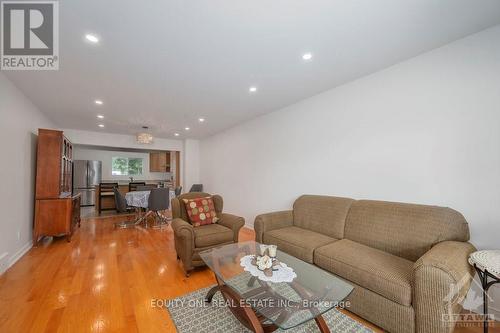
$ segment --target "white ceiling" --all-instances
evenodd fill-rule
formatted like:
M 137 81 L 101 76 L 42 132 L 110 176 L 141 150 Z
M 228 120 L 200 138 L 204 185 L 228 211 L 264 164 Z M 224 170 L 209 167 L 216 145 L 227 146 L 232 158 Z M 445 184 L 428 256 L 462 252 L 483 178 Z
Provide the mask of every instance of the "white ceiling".
M 126 0 L 60 0 L 60 71 L 22 71 L 5 73 L 35 104 L 61 127 L 135 135 L 143 124 L 148 125 L 155 136 L 171 138 L 176 131 L 183 137 L 200 138 L 285 106 L 481 30 L 500 23 L 500 0 L 254 0 L 250 1 L 220 0 L 177 1 L 161 0 L 136 1 Z M 87 33 L 95 33 L 102 39 L 98 45 L 90 45 L 83 37 Z M 301 57 L 304 52 L 313 52 L 313 61 L 304 62 Z M 97 128 L 99 113 L 105 114 L 104 129 Z M 253 95 L 247 91 L 252 84 L 260 89 Z M 94 99 L 103 99 L 104 106 L 94 105 Z M 198 123 L 199 116 L 208 119 L 202 124 Z M 192 127 L 188 133 L 182 129 L 186 126 Z

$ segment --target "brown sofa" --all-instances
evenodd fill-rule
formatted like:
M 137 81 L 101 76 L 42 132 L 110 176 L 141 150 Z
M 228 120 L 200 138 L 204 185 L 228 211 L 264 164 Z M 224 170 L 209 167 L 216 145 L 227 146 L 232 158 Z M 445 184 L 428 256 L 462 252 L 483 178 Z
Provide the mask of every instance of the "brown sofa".
M 349 281 L 355 288 L 349 298 L 351 305 L 349 310 L 390 332 L 408 332 L 429 333 L 453 331 L 453 325 L 442 321 L 443 316 L 449 313 L 459 313 L 461 309 L 455 298 L 450 304 L 446 301 L 452 284 L 462 285 L 457 295 L 465 295 L 468 290 L 473 272 L 467 261 L 469 254 L 476 249 L 469 242 L 469 231 L 467 222 L 460 213 L 450 208 L 390 202 L 362 200 L 357 201 L 349 198 L 305 195 L 296 200 L 292 210 L 259 215 L 255 221 L 256 241 L 267 244 L 276 244 L 278 248 L 307 262 L 312 263 Z
M 244 226 L 244 218 L 222 212 L 223 208 L 223 200 L 221 196 L 200 192 L 189 192 L 171 200 L 172 215 L 173 217 L 172 226 L 174 233 L 175 250 L 177 254 L 177 258 L 181 260 L 187 277 L 193 268 L 205 264 L 200 257 L 199 252 L 221 245 L 234 243 L 238 242 L 239 231 Z M 212 196 L 219 221 L 213 224 L 194 227 L 190 224 L 183 199 L 189 199 L 203 197 Z

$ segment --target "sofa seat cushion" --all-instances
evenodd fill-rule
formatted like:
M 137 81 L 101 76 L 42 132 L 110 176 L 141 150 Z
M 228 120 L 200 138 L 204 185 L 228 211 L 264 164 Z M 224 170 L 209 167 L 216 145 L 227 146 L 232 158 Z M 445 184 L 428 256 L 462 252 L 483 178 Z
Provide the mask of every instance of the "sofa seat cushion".
M 314 263 L 318 266 L 359 285 L 386 298 L 405 306 L 410 306 L 412 301 L 412 291 L 411 282 L 414 263 L 408 260 L 352 241 L 347 239 L 343 239 L 328 245 L 316 249 L 314 256 Z
M 233 234 L 232 230 L 226 227 L 219 224 L 208 224 L 192 228 L 195 235 L 195 247 L 199 248 L 204 247 L 212 246 L 220 244 L 228 243 L 233 241 Z
M 293 226 L 272 230 L 264 233 L 263 238 L 264 243 L 277 245 L 278 249 L 309 263 L 313 263 L 313 254 L 315 249 L 325 245 L 336 241 L 337 239 L 333 238 L 305 229 Z

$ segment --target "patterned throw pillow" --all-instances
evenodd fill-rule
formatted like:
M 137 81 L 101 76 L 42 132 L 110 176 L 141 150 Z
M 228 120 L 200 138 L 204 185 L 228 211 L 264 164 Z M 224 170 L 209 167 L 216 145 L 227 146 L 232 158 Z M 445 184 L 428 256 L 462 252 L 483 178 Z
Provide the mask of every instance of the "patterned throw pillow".
M 215 209 L 214 203 L 211 197 L 201 197 L 203 198 L 187 199 L 183 199 L 189 218 L 190 222 L 194 227 L 216 223 L 218 220 Z

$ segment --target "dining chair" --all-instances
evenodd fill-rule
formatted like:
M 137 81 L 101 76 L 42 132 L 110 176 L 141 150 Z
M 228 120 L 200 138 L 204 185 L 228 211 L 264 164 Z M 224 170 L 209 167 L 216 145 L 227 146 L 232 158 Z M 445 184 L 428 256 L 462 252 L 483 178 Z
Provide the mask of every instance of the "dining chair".
M 128 211 L 133 209 L 133 207 L 128 206 L 124 195 L 115 187 L 113 190 L 115 198 L 115 204 L 117 212 L 122 213 L 128 212 Z
M 177 196 L 181 195 L 182 191 L 182 186 L 179 186 L 174 189 L 175 197 L 179 197 Z
M 170 199 L 169 197 L 170 191 L 168 187 L 166 188 L 156 188 L 152 189 L 148 199 L 148 213 L 151 212 L 154 214 L 154 218 L 157 226 L 168 225 L 168 223 L 171 219 L 160 214 L 160 211 L 163 211 L 169 209 Z
M 117 212 L 122 213 L 128 213 L 132 210 L 137 209 L 128 205 L 125 196 L 115 187 L 113 190 L 115 197 L 115 203 Z M 115 223 L 115 227 L 126 228 L 135 226 L 134 222 L 132 221 L 126 220 L 119 222 Z
M 193 184 L 189 192 L 203 192 L 203 184 Z
M 137 191 L 137 187 L 140 186 L 146 186 L 146 183 L 144 182 L 130 182 L 129 185 L 129 192 L 133 191 Z

